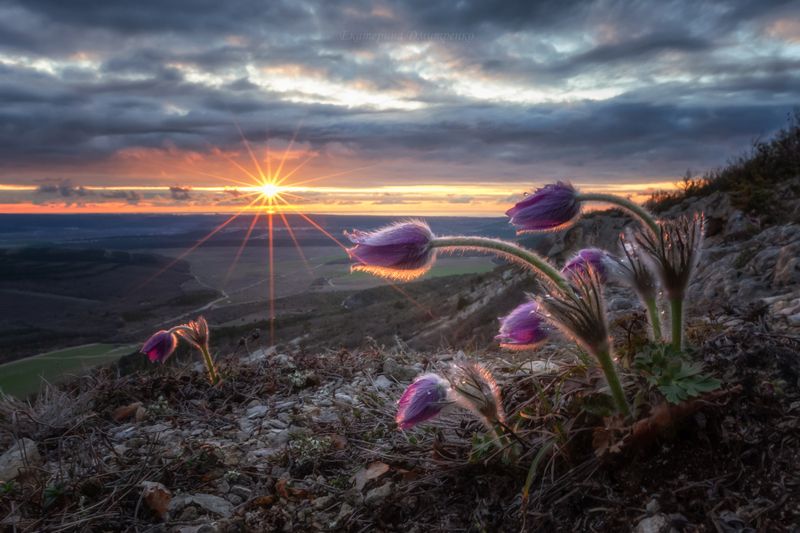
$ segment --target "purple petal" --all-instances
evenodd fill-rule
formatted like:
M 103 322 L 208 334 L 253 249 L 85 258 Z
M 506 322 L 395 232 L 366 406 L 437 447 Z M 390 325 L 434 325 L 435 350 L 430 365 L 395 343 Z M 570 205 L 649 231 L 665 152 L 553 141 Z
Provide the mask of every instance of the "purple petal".
M 606 283 L 609 279 L 615 265 L 614 260 L 606 251 L 596 248 L 587 248 L 579 251 L 566 263 L 562 269 L 562 273 L 569 277 L 580 271 L 586 272 L 590 268 L 594 270 L 598 275 L 602 283 Z
M 518 203 L 506 212 L 510 219 L 511 224 L 517 228 L 518 233 L 530 232 L 551 231 L 562 228 L 572 223 L 580 213 L 580 203 L 577 198 L 577 191 L 568 183 L 558 182 L 541 188 Z
M 503 347 L 514 349 L 521 349 L 532 348 L 538 345 L 548 337 L 549 330 L 536 302 L 528 302 L 517 307 L 509 315 L 502 317 L 499 333 L 495 338 L 500 341 Z
M 177 338 L 172 332 L 161 330 L 151 336 L 144 344 L 140 352 L 146 354 L 151 362 L 164 362 L 175 350 L 177 346 Z
M 416 277 L 423 274 L 430 266 L 434 258 L 434 253 L 431 243 L 434 237 L 430 229 L 424 222 L 410 221 L 391 225 L 373 232 L 354 231 L 345 235 L 356 245 L 348 250 L 349 257 L 354 260 L 353 268 L 389 277 L 404 278 Z
M 402 429 L 407 429 L 438 415 L 447 404 L 447 381 L 435 374 L 426 374 L 415 379 L 405 390 L 398 403 L 398 410 L 396 416 L 396 424 Z

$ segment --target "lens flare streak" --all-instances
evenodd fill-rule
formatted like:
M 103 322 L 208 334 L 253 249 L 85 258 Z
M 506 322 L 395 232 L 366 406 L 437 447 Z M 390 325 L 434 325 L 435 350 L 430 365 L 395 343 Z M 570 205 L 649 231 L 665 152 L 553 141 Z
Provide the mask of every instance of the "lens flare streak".
M 276 298 L 275 243 L 275 215 L 278 215 L 310 277 L 313 278 L 313 270 L 285 211 L 299 217 L 343 250 L 348 250 L 345 245 L 312 218 L 300 210 L 293 202 L 306 199 L 296 192 L 299 186 L 347 173 L 338 172 L 296 181 L 289 180 L 314 158 L 316 154 L 310 154 L 284 173 L 287 162 L 297 136 L 297 130 L 283 152 L 273 172 L 272 156 L 267 145 L 264 152 L 265 171 L 240 126 L 235 124 L 254 169 L 248 169 L 229 155 L 216 150 L 218 154 L 244 176 L 245 181 L 193 168 L 184 168 L 176 165 L 175 170 L 218 179 L 236 185 L 235 192 L 243 198 L 255 197 L 248 204 L 224 221 L 152 276 L 135 288 L 132 293 L 148 284 L 183 260 L 247 211 L 255 211 L 222 282 L 223 288 L 228 285 L 252 236 L 262 216 L 266 218 L 268 263 L 267 267 L 269 332 L 271 344 L 275 343 Z M 432 320 L 435 315 L 406 292 L 389 280 L 382 280 Z M 300 187 L 305 191 L 308 187 Z

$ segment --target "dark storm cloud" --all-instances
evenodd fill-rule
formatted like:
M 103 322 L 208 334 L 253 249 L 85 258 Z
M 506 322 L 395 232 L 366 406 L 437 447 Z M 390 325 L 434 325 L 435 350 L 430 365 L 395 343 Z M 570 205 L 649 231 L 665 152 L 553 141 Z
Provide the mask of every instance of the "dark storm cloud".
M 136 191 L 129 190 L 127 191 L 115 191 L 105 192 L 101 194 L 102 197 L 108 199 L 118 199 L 126 201 L 128 204 L 135 205 L 139 203 L 142 199 L 142 195 Z
M 188 188 L 177 186 L 171 186 L 169 189 L 170 193 L 170 197 L 174 200 L 178 200 L 183 201 L 190 199 L 190 188 Z
M 250 141 L 289 140 L 301 125 L 297 139 L 322 154 L 341 146 L 361 160 L 405 158 L 423 162 L 536 165 L 564 174 L 583 167 L 588 175 L 616 168 L 646 175 L 663 175 L 690 166 L 701 168 L 719 163 L 758 137 L 777 129 L 800 96 L 800 58 L 790 45 L 770 36 L 778 20 L 800 20 L 800 9 L 794 3 L 735 0 L 719 2 L 524 1 L 502 2 L 408 0 L 391 3 L 351 0 L 347 2 L 238 0 L 145 0 L 137 2 L 22 0 L 0 4 L 0 171 L 103 162 L 127 149 L 172 147 L 198 151 L 239 146 L 238 122 Z M 488 83 L 510 88 L 506 93 L 470 93 Z M 171 197 L 188 200 L 188 191 L 177 187 Z M 591 94 L 597 87 L 614 89 L 609 93 Z M 558 99 L 573 90 L 577 97 Z M 371 95 L 377 104 L 363 103 Z
M 40 185 L 35 192 L 42 194 L 57 195 L 66 198 L 77 196 L 78 197 L 83 197 L 91 195 L 92 193 L 82 186 L 74 186 L 70 180 L 54 180 Z

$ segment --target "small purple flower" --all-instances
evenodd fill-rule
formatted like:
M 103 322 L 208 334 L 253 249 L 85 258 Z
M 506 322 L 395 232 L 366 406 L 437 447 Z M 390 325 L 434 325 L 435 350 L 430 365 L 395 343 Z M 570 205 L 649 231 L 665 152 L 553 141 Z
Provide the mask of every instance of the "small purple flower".
M 151 362 L 159 362 L 163 363 L 176 349 L 178 341 L 177 337 L 171 331 L 161 330 L 151 336 L 144 344 L 140 352 L 146 354 Z
M 619 266 L 616 259 L 607 252 L 597 248 L 587 248 L 579 251 L 566 263 L 562 269 L 562 273 L 569 278 L 572 278 L 578 271 L 585 272 L 590 268 L 594 270 L 602 283 L 606 283 L 610 278 L 614 277 L 618 274 Z
M 539 305 L 535 302 L 531 301 L 517 307 L 505 317 L 501 317 L 500 333 L 494 338 L 500 341 L 501 347 L 514 350 L 532 349 L 540 345 L 549 336 L 549 329 L 539 311 Z
M 356 245 L 346 251 L 354 263 L 350 269 L 357 271 L 362 271 L 390 279 L 408 280 L 423 276 L 430 268 L 435 258 L 435 253 L 431 243 L 435 237 L 426 223 L 419 221 L 409 221 L 393 224 L 372 232 L 354 231 L 345 235 Z
M 408 429 L 420 423 L 430 419 L 436 417 L 449 402 L 447 400 L 449 384 L 446 380 L 435 374 L 426 374 L 416 378 L 405 390 L 398 403 L 398 409 L 395 420 L 400 429 Z
M 506 212 L 510 219 L 511 224 L 517 228 L 517 234 L 536 232 L 555 231 L 571 225 L 579 216 L 581 208 L 576 189 L 570 183 L 559 182 L 553 184 L 549 184 L 535 191 Z

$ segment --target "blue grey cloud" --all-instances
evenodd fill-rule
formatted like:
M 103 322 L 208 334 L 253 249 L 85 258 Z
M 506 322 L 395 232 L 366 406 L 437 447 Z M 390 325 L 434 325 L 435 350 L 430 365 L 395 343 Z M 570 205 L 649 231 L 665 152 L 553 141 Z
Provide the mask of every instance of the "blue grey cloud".
M 778 129 L 800 97 L 800 8 L 796 3 L 776 1 L 668 2 L 574 1 L 502 2 L 408 0 L 397 2 L 146 0 L 135 2 L 32 0 L 6 0 L 0 4 L 0 171 L 4 176 L 105 161 L 124 149 L 172 147 L 201 151 L 239 145 L 238 123 L 251 141 L 289 140 L 300 127 L 297 139 L 322 154 L 343 147 L 360 160 L 406 159 L 430 164 L 471 166 L 475 174 L 441 173 L 461 180 L 487 179 L 487 171 L 520 180 L 533 173 L 603 180 L 616 173 L 644 178 L 680 174 L 685 167 L 704 168 L 722 163 L 754 139 Z

